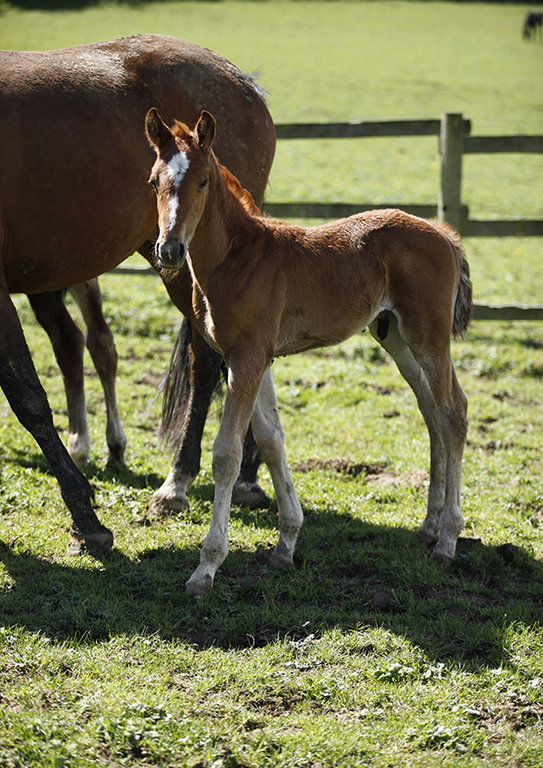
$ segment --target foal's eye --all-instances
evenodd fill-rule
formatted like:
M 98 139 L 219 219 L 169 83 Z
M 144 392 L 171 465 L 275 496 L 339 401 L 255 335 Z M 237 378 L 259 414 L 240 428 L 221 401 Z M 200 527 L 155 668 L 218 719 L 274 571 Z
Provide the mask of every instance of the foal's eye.
M 158 192 L 158 182 L 156 178 L 154 177 L 153 177 L 149 179 L 149 183 L 151 184 L 155 191 L 156 192 Z
M 202 191 L 207 185 L 209 180 L 209 177 L 207 177 L 199 184 L 198 189 L 198 191 Z

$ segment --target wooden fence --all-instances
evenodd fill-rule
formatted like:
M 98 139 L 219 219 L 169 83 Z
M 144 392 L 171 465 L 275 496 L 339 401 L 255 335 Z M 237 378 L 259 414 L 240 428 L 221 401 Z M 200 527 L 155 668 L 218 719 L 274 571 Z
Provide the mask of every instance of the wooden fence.
M 270 215 L 285 219 L 305 218 L 314 219 L 334 219 L 377 208 L 399 208 L 423 218 L 435 218 L 450 223 L 465 237 L 518 236 L 543 236 L 543 220 L 477 220 L 469 218 L 469 208 L 462 203 L 462 163 L 464 154 L 485 153 L 543 153 L 543 136 L 471 136 L 471 121 L 456 113 L 444 113 L 441 119 L 309 124 L 276 124 L 277 140 L 377 137 L 439 136 L 440 171 L 437 203 L 433 205 L 388 202 L 380 204 L 365 202 L 343 203 L 295 202 L 276 203 L 266 200 L 264 210 Z M 481 320 L 500 319 L 543 320 L 543 305 L 529 307 L 515 304 L 504 306 L 483 305 L 475 304 L 474 317 Z M 122 267 L 115 271 L 133 271 Z

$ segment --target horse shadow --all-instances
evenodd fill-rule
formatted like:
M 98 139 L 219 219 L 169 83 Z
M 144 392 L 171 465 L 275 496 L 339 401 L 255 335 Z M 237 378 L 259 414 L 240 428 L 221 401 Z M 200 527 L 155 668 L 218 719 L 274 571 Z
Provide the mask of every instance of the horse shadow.
M 334 509 L 307 509 L 293 567 L 279 572 L 267 567 L 271 549 L 244 550 L 240 543 L 232 540 L 230 555 L 216 575 L 214 591 L 198 601 L 184 595 L 184 583 L 198 563 L 199 548 L 178 543 L 142 551 L 132 558 L 115 549 L 97 565 L 88 557 L 56 562 L 43 559 L 28 551 L 17 551 L 0 542 L 0 558 L 7 573 L 7 587 L 0 596 L 0 626 L 18 625 L 58 640 L 87 642 L 117 635 L 152 633 L 165 639 L 180 638 L 197 647 L 244 648 L 263 645 L 283 638 L 298 639 L 334 628 L 347 632 L 360 627 L 383 627 L 419 646 L 435 662 L 455 662 L 474 669 L 484 666 L 511 666 L 505 627 L 513 623 L 539 627 L 543 613 L 543 563 L 513 545 L 489 546 L 479 541 L 460 538 L 456 560 L 448 570 L 432 560 L 412 530 L 399 526 L 375 525 Z M 232 521 L 249 522 L 261 528 L 276 528 L 276 515 L 273 506 L 256 512 L 234 507 Z
M 148 488 L 155 490 L 161 486 L 164 480 L 163 476 L 153 472 L 135 472 L 127 465 L 120 464 L 102 465 L 90 459 L 85 467 L 84 474 L 91 484 L 99 484 L 100 482 L 117 481 L 128 487 L 136 489 Z M 42 474 L 50 476 L 54 476 L 45 456 L 38 452 L 31 453 L 16 446 L 11 446 L 9 459 L 3 458 L 3 464 L 10 463 L 26 469 L 36 470 Z

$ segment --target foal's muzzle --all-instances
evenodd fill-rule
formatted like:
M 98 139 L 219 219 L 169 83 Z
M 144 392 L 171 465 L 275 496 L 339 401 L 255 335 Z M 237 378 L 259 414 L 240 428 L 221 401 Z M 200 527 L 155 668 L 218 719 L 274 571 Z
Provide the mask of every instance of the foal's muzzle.
M 186 257 L 186 247 L 184 243 L 178 240 L 171 239 L 161 243 L 157 240 L 155 247 L 155 254 L 157 258 L 158 264 L 161 268 L 171 270 L 178 270 L 184 265 Z

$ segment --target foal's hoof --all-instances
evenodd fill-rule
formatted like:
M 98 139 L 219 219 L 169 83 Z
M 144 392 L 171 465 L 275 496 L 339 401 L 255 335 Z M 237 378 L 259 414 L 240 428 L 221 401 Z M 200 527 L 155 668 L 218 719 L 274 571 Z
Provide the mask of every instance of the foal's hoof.
M 274 550 L 270 558 L 269 563 L 270 567 L 277 570 L 293 566 L 293 557 L 283 548 L 278 545 Z
M 232 504 L 239 506 L 250 508 L 266 507 L 270 503 L 263 489 L 256 483 L 241 481 L 235 484 L 232 494 Z
M 208 574 L 198 577 L 194 573 L 186 583 L 185 588 L 186 593 L 188 596 L 197 597 L 203 596 L 208 594 L 212 591 L 213 585 L 213 578 Z
M 426 545 L 434 545 L 437 539 L 437 536 L 426 530 L 421 527 L 417 532 L 417 537 L 420 542 Z
M 113 544 L 113 535 L 110 530 L 102 526 L 100 530 L 92 533 L 82 534 L 73 530 L 71 532 L 68 553 L 71 556 L 87 553 L 95 557 L 99 557 L 109 553 Z

